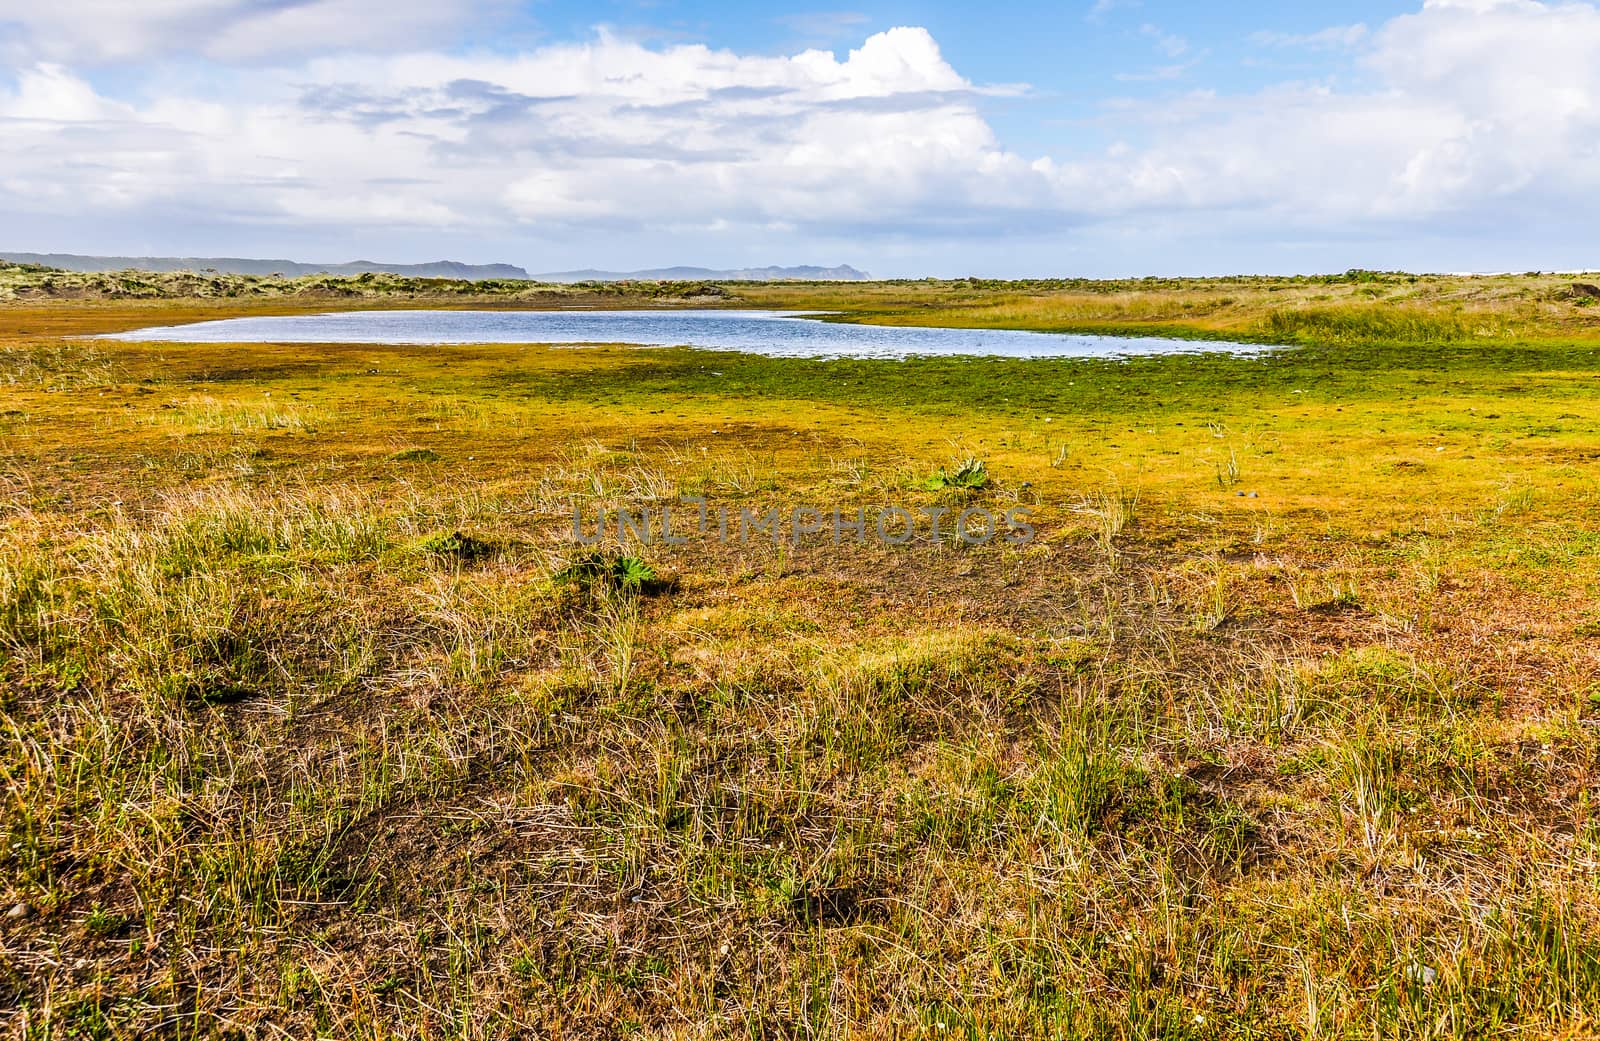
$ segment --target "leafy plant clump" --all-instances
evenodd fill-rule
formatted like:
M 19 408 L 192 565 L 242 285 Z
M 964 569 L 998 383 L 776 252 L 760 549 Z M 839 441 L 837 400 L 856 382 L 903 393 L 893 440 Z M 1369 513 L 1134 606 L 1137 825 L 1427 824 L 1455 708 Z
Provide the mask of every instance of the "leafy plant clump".
M 986 488 L 990 482 L 990 475 L 984 462 L 976 458 L 968 457 L 953 471 L 943 467 L 928 481 L 927 486 L 930 490 L 957 489 L 971 491 L 977 491 Z
M 598 587 L 612 592 L 653 594 L 667 586 L 652 565 L 637 556 L 629 554 L 610 554 L 598 551 L 587 554 L 568 563 L 556 571 L 553 577 L 558 583 L 571 583 L 593 589 Z

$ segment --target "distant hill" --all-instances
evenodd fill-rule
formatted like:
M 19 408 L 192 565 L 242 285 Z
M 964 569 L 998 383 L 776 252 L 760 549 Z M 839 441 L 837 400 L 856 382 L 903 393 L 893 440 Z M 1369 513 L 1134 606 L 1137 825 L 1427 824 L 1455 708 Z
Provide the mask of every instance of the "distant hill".
M 214 270 L 220 273 L 244 275 L 357 275 L 369 273 L 389 273 L 414 277 L 474 280 L 497 279 L 527 279 L 529 274 L 522 268 L 505 264 L 473 265 L 449 261 L 421 264 L 385 264 L 365 261 L 331 264 L 300 263 L 286 260 L 231 258 L 117 257 L 104 257 L 64 254 L 0 253 L 0 260 L 38 265 L 75 272 L 102 272 L 134 269 L 153 272 L 200 271 Z
M 530 276 L 524 268 L 504 264 L 474 265 L 448 261 L 420 264 L 386 264 L 367 261 L 327 264 L 305 263 L 278 259 L 102 256 L 0 252 L 0 261 L 36 265 L 68 271 L 88 273 L 133 270 L 162 273 L 188 271 L 260 276 L 281 275 L 290 277 L 321 274 L 347 276 L 371 273 L 389 273 L 403 276 L 471 280 L 506 279 L 562 283 L 620 281 L 868 281 L 873 276 L 847 265 L 834 267 L 798 266 L 723 270 L 684 266 L 624 272 L 587 269 Z
M 871 280 L 870 275 L 847 265 L 828 268 L 812 266 L 776 267 L 722 270 L 693 267 L 675 267 L 624 272 L 589 269 L 541 274 L 534 276 L 537 281 L 567 283 L 593 281 L 615 281 L 634 280 L 657 281 L 852 281 Z

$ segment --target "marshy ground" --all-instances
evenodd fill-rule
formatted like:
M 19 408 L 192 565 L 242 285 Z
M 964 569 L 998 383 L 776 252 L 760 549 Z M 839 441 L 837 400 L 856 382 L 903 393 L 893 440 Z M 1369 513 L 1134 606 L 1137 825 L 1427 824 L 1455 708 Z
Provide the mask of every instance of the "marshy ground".
M 0 1028 L 14 1036 L 1234 1038 L 1588 1036 L 1600 1029 L 1600 758 L 1600 337 L 1585 284 L 1570 277 L 1251 279 L 1182 282 L 571 287 L 182 276 L 79 276 L 0 268 L 0 948 Z M 1269 339 L 1297 345 L 1253 358 L 1203 354 L 1134 360 L 816 362 L 624 348 L 100 344 L 67 336 L 187 319 L 363 306 L 673 304 L 834 308 L 868 320 Z M 692 495 L 730 508 L 1029 507 L 1039 536 L 1029 545 L 720 542 L 575 546 L 572 511 L 667 506 Z M 988 480 L 939 485 L 968 458 L 983 460 Z M 632 557 L 656 580 L 627 582 Z

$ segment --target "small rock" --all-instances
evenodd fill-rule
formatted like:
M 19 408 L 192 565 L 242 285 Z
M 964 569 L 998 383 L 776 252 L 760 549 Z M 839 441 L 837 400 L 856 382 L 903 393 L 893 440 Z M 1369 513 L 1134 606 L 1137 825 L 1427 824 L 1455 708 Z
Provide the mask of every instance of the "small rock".
M 1407 968 L 1407 975 L 1412 981 L 1421 983 L 1425 985 L 1432 985 L 1438 978 L 1438 972 L 1430 966 L 1421 966 L 1413 964 Z
M 20 920 L 31 916 L 33 912 L 33 908 L 26 902 L 18 902 L 8 909 L 6 913 L 6 918 L 10 920 Z

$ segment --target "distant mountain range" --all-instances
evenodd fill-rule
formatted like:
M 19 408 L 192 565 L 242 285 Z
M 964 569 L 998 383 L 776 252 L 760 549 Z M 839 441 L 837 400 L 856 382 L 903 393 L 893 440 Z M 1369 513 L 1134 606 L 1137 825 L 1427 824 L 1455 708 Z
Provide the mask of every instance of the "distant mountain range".
M 674 267 L 623 272 L 590 269 L 539 274 L 533 277 L 539 281 L 566 283 L 592 281 L 621 281 L 625 280 L 662 281 L 851 281 L 870 280 L 872 276 L 847 265 L 828 268 L 814 266 L 770 267 L 743 269 L 713 269 L 694 267 Z
M 624 272 L 589 269 L 531 275 L 523 268 L 504 264 L 474 265 L 448 261 L 420 264 L 387 264 L 364 261 L 330 264 L 303 263 L 279 259 L 143 257 L 109 257 L 66 254 L 0 253 L 0 261 L 40 265 L 73 272 L 100 272 L 138 270 L 155 272 L 214 271 L 225 274 L 302 276 L 320 274 L 344 276 L 372 273 L 389 273 L 413 277 L 473 280 L 510 279 L 562 283 L 635 280 L 648 281 L 868 281 L 872 276 L 847 265 L 828 268 L 813 266 L 776 267 L 720 270 L 696 267 L 674 267 Z
M 344 276 L 371 273 L 388 273 L 416 277 L 474 280 L 495 279 L 529 279 L 525 269 L 505 264 L 472 265 L 449 261 L 421 264 L 386 264 L 363 261 L 333 264 L 315 264 L 273 259 L 140 257 L 105 257 L 64 254 L 0 253 L 0 260 L 39 265 L 75 272 L 102 272 L 134 269 L 153 272 L 202 271 L 212 270 L 224 274 L 297 276 L 323 274 Z

